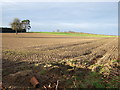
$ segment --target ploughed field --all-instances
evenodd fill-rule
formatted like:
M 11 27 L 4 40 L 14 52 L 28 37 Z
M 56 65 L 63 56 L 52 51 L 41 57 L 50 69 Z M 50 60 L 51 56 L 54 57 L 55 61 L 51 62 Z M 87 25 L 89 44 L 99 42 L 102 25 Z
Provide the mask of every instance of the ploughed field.
M 114 87 L 116 88 L 120 87 L 119 82 L 120 79 L 119 76 L 120 71 L 119 70 L 120 67 L 118 63 L 118 38 L 116 37 L 88 37 L 80 36 L 82 37 L 75 36 L 59 35 L 40 33 L 21 33 L 17 35 L 13 33 L 13 34 L 9 33 L 6 33 L 2 34 L 2 53 L 3 75 L 3 86 L 6 88 L 22 88 L 26 87 L 33 88 L 33 87 L 30 83 L 30 81 L 31 77 L 35 76 L 38 80 L 40 82 L 41 88 L 54 88 L 52 89 L 59 88 L 108 88 Z

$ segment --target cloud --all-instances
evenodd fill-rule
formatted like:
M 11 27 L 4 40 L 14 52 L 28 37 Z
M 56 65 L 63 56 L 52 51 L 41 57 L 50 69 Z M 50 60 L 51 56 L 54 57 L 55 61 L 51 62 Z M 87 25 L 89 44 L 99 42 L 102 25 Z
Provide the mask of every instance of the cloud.
M 99 33 L 97 32 L 105 33 L 105 29 L 107 34 L 108 30 L 111 30 L 113 33 L 116 29 L 117 31 L 117 3 L 81 3 L 60 3 L 52 2 L 48 3 L 40 2 L 42 3 L 34 2 L 33 3 L 23 2 L 19 3 L 15 2 L 7 2 L 2 6 L 4 6 L 3 11 L 3 25 L 6 26 L 13 20 L 13 18 L 17 17 L 22 20 L 25 19 L 29 19 L 31 22 L 31 26 L 32 26 L 31 30 L 34 31 L 41 30 L 48 31 L 52 31 L 58 29 L 65 31 L 65 30 L 69 30 L 90 32 L 94 32 Z
M 105 28 L 111 28 L 112 27 L 113 28 L 119 26 L 115 23 L 86 23 L 88 22 L 84 23 L 77 23 L 79 24 L 73 23 L 40 23 L 34 22 L 32 23 L 31 24 L 31 25 L 37 27 L 35 26 L 40 27 L 49 27 L 49 28 L 53 26 L 57 28 L 60 28 L 58 27 L 63 28 L 72 28 L 77 29 L 75 28 L 80 29 L 92 29 Z
M 58 26 L 65 27 L 77 28 L 84 29 L 96 29 L 102 27 L 100 28 L 111 27 L 117 27 L 117 24 L 111 23 L 91 23 L 85 22 L 87 23 L 77 23 L 79 24 L 73 23 L 63 23 L 57 24 Z
M 120 0 L 1 0 L 1 2 L 118 2 Z
M 86 22 L 82 23 L 61 23 L 63 22 L 59 23 L 46 23 L 32 22 L 31 25 L 32 26 L 31 30 L 34 31 L 53 31 L 59 29 L 61 30 L 59 31 L 70 31 L 68 30 L 79 32 L 93 33 L 98 34 L 103 34 L 112 35 L 116 35 L 118 34 L 118 30 L 117 29 L 118 25 L 115 23 L 90 23 Z M 33 28 L 35 29 L 32 29 Z

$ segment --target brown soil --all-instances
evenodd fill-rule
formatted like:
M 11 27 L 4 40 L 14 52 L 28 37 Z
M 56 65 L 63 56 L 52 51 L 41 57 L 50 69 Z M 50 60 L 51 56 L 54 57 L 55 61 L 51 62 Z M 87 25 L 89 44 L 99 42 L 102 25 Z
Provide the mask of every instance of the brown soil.
M 64 88 L 68 87 L 70 88 L 72 84 L 71 85 L 70 79 L 73 75 L 77 75 L 79 74 L 81 78 L 85 78 L 87 73 L 90 72 L 99 72 L 106 76 L 111 76 L 109 75 L 115 76 L 119 76 L 119 72 L 120 72 L 118 68 L 120 67 L 116 61 L 118 60 L 118 38 L 116 37 L 105 38 L 101 37 L 78 37 L 57 35 L 37 33 L 27 33 L 17 34 L 19 35 L 8 33 L 4 33 L 6 34 L 2 34 L 2 44 L 3 50 L 2 48 L 3 55 L 2 53 L 3 61 L 2 59 L 3 69 L 3 83 L 4 87 L 15 88 L 15 87 L 19 88 L 28 87 L 33 88 L 33 86 L 29 83 L 31 77 L 34 76 L 39 80 L 42 89 L 44 87 L 48 88 L 52 88 L 56 89 L 57 81 L 59 81 L 59 88 Z

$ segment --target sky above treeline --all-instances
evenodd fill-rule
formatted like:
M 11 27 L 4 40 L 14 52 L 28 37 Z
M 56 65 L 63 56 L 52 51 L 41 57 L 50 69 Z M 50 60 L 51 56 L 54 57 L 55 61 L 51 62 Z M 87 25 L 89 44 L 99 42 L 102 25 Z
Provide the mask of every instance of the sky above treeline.
M 118 33 L 118 3 L 116 2 L 18 2 L 20 3 L 14 2 L 7 2 L 2 4 L 2 26 L 5 27 L 10 27 L 10 22 L 12 22 L 14 18 L 19 18 L 20 20 L 29 19 L 31 22 L 31 31 L 37 32 L 41 31 L 46 32 L 50 32 L 55 31 L 58 29 L 63 32 L 66 31 L 70 31 L 81 32 L 98 34 L 115 35 L 119 34 Z

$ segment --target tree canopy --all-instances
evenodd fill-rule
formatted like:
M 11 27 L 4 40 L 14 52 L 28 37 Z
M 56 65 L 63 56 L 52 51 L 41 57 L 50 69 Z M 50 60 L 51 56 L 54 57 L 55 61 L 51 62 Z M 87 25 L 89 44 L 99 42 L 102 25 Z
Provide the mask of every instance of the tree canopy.
M 31 27 L 30 24 L 30 20 L 22 20 L 22 28 L 28 30 L 28 32 Z
M 23 20 L 21 21 L 20 19 L 16 18 L 14 18 L 13 22 L 10 24 L 12 29 L 16 31 L 16 35 L 18 32 L 19 31 L 23 32 L 21 31 L 24 29 L 29 31 L 31 27 L 30 24 L 30 20 L 25 19 L 27 20 Z

